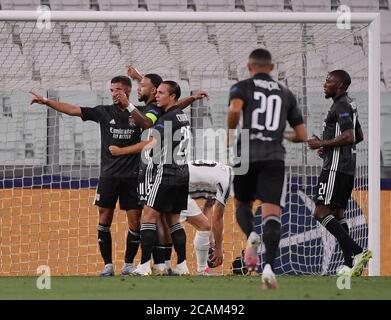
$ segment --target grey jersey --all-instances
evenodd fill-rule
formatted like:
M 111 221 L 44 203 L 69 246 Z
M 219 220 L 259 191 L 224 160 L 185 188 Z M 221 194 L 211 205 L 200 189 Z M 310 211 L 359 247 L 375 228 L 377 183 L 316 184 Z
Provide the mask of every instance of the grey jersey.
M 324 121 L 323 136 L 323 140 L 328 140 L 333 139 L 346 130 L 351 129 L 356 133 L 361 127 L 361 126 L 358 120 L 358 115 L 356 105 L 346 93 L 344 93 L 336 98 L 327 115 Z M 325 149 L 325 153 L 323 165 L 323 170 L 328 170 L 341 172 L 350 175 L 354 176 L 356 164 L 356 149 L 355 144 L 338 147 Z
M 249 162 L 265 161 L 272 160 L 285 160 L 285 149 L 283 145 L 283 135 L 287 120 L 292 128 L 303 123 L 303 118 L 298 106 L 295 98 L 291 91 L 281 84 L 273 80 L 268 74 L 260 73 L 249 79 L 239 82 L 231 87 L 230 94 L 230 101 L 233 99 L 239 99 L 243 101 L 242 120 L 242 128 L 249 130 L 250 139 L 249 144 Z M 241 137 L 237 139 L 238 152 L 239 157 L 242 144 Z

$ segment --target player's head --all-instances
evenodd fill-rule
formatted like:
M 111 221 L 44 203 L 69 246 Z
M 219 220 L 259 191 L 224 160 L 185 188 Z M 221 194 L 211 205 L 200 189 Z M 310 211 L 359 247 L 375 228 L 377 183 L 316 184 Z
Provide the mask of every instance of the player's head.
M 157 89 L 162 82 L 163 81 L 161 77 L 157 74 L 146 74 L 142 79 L 139 84 L 137 92 L 138 94 L 138 100 L 141 102 L 146 102 L 151 99 L 151 97 L 155 98 L 157 91 Z
M 181 94 L 181 90 L 179 84 L 173 81 L 163 81 L 159 86 L 157 90 L 156 98 L 157 104 L 158 107 L 165 108 L 170 107 L 176 105 L 179 98 Z
M 272 58 L 271 54 L 268 50 L 260 48 L 251 52 L 247 65 L 249 71 L 251 76 L 253 76 L 258 73 L 271 73 L 274 67 L 274 65 L 272 62 Z
M 128 99 L 129 97 L 131 92 L 132 84 L 130 78 L 126 76 L 117 76 L 113 78 L 112 77 L 110 92 L 111 90 L 112 97 L 114 104 L 117 104 L 118 102 L 115 96 L 118 91 L 123 91 L 126 95 Z
M 327 99 L 331 97 L 335 97 L 346 91 L 349 87 L 351 83 L 351 78 L 349 74 L 345 71 L 343 70 L 334 70 L 329 73 L 324 84 L 324 88 L 325 98 Z

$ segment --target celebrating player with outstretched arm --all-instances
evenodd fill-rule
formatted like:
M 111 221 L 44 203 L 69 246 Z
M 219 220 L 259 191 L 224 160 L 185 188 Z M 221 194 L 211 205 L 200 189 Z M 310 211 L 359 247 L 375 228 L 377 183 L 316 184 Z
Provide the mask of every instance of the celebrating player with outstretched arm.
M 112 241 L 110 228 L 112 223 L 115 208 L 118 198 L 121 209 L 125 210 L 127 214 L 129 231 L 128 233 L 123 272 L 129 269 L 137 252 L 139 244 L 139 228 L 141 212 L 137 190 L 138 182 L 139 154 L 131 154 L 121 157 L 114 157 L 109 150 L 109 145 L 129 146 L 140 143 L 141 129 L 133 120 L 132 115 L 127 109 L 132 85 L 130 79 L 125 76 L 116 76 L 111 81 L 111 92 L 113 101 L 113 105 L 100 105 L 93 108 L 81 107 L 45 98 L 34 93 L 34 98 L 31 103 L 44 104 L 60 112 L 73 116 L 79 116 L 84 121 L 90 120 L 100 124 L 101 140 L 101 161 L 100 176 L 95 201 L 99 211 L 98 238 L 100 251 L 105 264 L 104 270 L 101 272 L 101 276 L 114 276 L 114 270 L 112 262 Z M 150 109 L 151 117 L 158 111 Z
M 306 141 L 307 135 L 302 116 L 294 96 L 291 91 L 271 78 L 270 74 L 274 67 L 270 52 L 264 49 L 256 49 L 250 54 L 247 66 L 251 77 L 232 86 L 230 92 L 230 103 L 228 115 L 228 129 L 236 129 L 242 117 L 243 129 L 249 130 L 249 159 L 240 159 L 249 162 L 249 171 L 244 175 L 236 175 L 233 182 L 235 198 L 236 216 L 239 225 L 248 238 L 245 260 L 249 270 L 254 270 L 259 261 L 257 250 L 260 240 L 259 235 L 254 231 L 252 206 L 255 199 L 262 200 L 263 239 L 266 249 L 266 257 L 262 275 L 264 286 L 268 288 L 275 288 L 277 284 L 273 269 L 274 260 L 278 249 L 281 233 L 281 227 L 280 220 L 281 210 L 285 205 L 286 186 L 285 169 L 285 150 L 282 143 L 284 137 L 293 142 L 301 142 Z M 284 135 L 287 120 L 294 131 L 294 133 Z M 229 146 L 234 145 L 229 134 L 228 139 Z M 241 141 L 240 136 L 237 142 L 238 150 L 240 150 Z
M 351 78 L 345 70 L 335 70 L 329 73 L 324 84 L 325 99 L 332 98 L 333 103 L 324 121 L 323 138 L 322 140 L 315 136 L 307 141 L 310 149 L 319 150 L 318 154 L 324 159 L 322 171 L 319 177 L 316 198 L 316 205 L 314 217 L 337 239 L 344 254 L 344 264 L 338 273 L 345 275 L 359 276 L 373 254 L 368 250 L 363 250 L 349 235 L 349 228 L 344 216 L 344 212 L 353 189 L 356 164 L 356 144 L 363 140 L 363 133 L 358 118 L 357 108 L 346 92 L 351 83 Z

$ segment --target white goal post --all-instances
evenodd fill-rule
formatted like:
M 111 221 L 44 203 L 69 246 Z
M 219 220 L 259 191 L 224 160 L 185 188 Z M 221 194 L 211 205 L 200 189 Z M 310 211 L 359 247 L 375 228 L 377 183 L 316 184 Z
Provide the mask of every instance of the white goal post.
M 380 13 L 350 13 L 350 23 L 368 24 L 368 140 L 368 214 L 369 218 L 368 245 L 374 254 L 369 266 L 369 275 L 374 276 L 380 275 L 380 195 Z M 266 24 L 271 23 L 309 23 L 336 24 L 341 17 L 341 13 L 287 12 L 157 12 L 111 12 L 50 11 L 50 21 L 55 22 L 142 22 L 165 23 L 171 22 L 180 23 L 258 23 Z M 27 21 L 32 22 L 42 19 L 42 12 L 34 11 L 6 11 L 0 10 L 0 21 Z

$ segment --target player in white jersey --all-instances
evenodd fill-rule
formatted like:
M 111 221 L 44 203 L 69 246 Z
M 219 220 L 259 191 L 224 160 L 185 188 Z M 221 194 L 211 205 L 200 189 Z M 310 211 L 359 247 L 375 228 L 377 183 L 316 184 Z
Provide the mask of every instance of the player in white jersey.
M 198 160 L 189 162 L 189 193 L 187 210 L 181 211 L 181 220 L 186 221 L 196 228 L 196 234 L 193 242 L 197 261 L 197 274 L 207 274 L 209 248 L 211 245 L 214 249 L 210 262 L 215 268 L 223 263 L 223 250 L 222 246 L 223 234 L 223 217 L 224 211 L 230 192 L 232 180 L 232 168 L 214 161 Z M 197 204 L 195 199 L 202 198 L 206 200 L 202 210 Z M 213 237 L 211 237 L 211 228 Z

